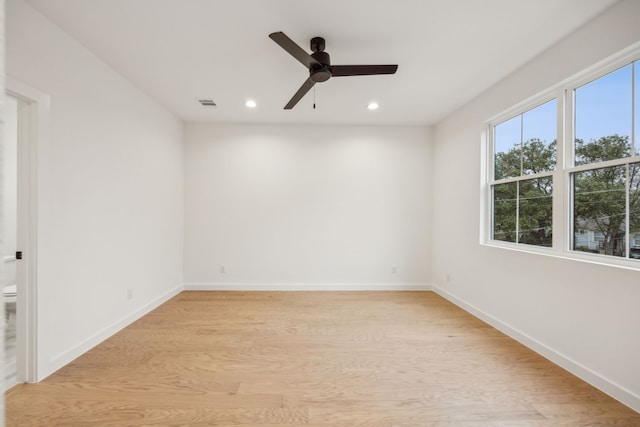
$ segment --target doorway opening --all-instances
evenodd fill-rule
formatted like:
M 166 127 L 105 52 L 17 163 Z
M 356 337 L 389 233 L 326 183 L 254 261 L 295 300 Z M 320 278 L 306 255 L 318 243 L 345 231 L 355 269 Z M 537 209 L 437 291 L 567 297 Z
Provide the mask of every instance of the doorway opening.
M 2 178 L 3 228 L 5 252 L 1 254 L 5 269 L 5 282 L 2 290 L 5 308 L 4 324 L 5 330 L 5 377 L 3 381 L 5 391 L 17 383 L 34 382 L 39 380 L 37 373 L 37 294 L 37 241 L 36 237 L 37 213 L 36 205 L 37 177 L 37 148 L 48 133 L 48 124 L 50 97 L 17 80 L 7 77 L 5 98 L 6 102 L 5 122 L 3 128 L 4 133 Z
M 3 234 L 4 251 L 2 259 L 4 266 L 3 300 L 4 304 L 4 353 L 5 357 L 4 372 L 5 376 L 4 380 L 5 390 L 17 384 L 17 292 L 18 268 L 17 249 L 18 181 L 18 111 L 24 107 L 21 100 L 7 93 L 5 99 L 5 118 L 3 128 L 2 177 L 2 190 L 3 222 L 2 226 Z

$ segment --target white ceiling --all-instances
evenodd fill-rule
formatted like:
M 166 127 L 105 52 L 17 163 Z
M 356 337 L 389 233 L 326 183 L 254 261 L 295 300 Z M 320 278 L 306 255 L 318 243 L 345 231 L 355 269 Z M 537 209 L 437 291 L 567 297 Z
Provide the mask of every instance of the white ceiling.
M 296 0 L 26 0 L 131 81 L 185 121 L 191 122 L 396 124 L 432 125 L 613 4 L 615 0 L 329 0 L 321 2 Z M 310 37 L 323 36 L 333 64 L 400 64 L 396 75 L 333 78 L 316 86 L 316 110 L 312 110 L 313 90 L 291 111 L 282 108 L 308 76 L 306 69 L 270 39 L 267 34 L 281 30 L 308 52 Z M 215 100 L 217 107 L 205 109 L 194 100 L 207 96 Z M 377 111 L 367 111 L 366 106 L 373 99 L 381 105 Z M 251 97 L 259 104 L 254 110 L 247 109 L 244 104 Z

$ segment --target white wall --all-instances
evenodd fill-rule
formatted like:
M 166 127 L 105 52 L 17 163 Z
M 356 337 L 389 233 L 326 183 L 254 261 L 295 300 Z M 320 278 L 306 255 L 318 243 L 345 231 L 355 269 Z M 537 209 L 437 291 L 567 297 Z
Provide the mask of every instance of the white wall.
M 180 289 L 182 281 L 183 133 L 182 123 L 73 39 L 21 0 L 8 0 L 7 5 L 7 74 L 51 96 L 50 133 L 46 141 L 38 146 L 38 377 L 42 378 L 71 360 L 158 302 Z M 127 299 L 127 289 L 132 289 L 133 299 Z
M 618 4 L 443 121 L 434 129 L 433 278 L 442 293 L 499 326 L 564 366 L 640 411 L 640 284 L 640 272 L 483 246 L 479 245 L 480 181 L 480 138 L 483 122 L 492 116 L 640 40 L 640 26 L 637 22 L 640 12 L 640 2 L 628 0 Z
M 190 124 L 186 126 L 185 169 L 185 282 L 189 287 L 224 288 L 342 289 L 347 288 L 392 288 L 422 286 L 430 282 L 430 209 L 431 153 L 430 132 L 425 128 L 409 127 L 291 126 Z M 393 275 L 392 266 L 398 267 Z

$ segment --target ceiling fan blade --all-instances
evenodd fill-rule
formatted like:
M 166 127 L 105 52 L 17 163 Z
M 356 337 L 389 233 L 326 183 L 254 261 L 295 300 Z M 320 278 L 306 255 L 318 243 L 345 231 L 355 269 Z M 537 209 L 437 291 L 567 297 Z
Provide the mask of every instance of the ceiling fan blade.
M 315 84 L 315 82 L 309 77 L 291 99 L 284 108 L 285 110 L 292 109 Z
M 320 66 L 321 64 L 317 61 L 309 54 L 292 40 L 282 32 L 274 32 L 268 36 L 279 45 L 286 51 L 306 67 L 310 70 L 312 65 Z
M 349 76 L 373 75 L 388 74 L 394 74 L 399 66 L 397 65 L 335 65 L 330 67 L 332 77 Z

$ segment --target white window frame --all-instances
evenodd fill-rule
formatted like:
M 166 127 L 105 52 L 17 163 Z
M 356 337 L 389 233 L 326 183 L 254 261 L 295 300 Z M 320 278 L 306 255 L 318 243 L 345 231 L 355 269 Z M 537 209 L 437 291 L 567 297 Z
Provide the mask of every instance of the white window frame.
M 481 184 L 480 243 L 483 245 L 506 249 L 636 270 L 640 270 L 640 260 L 572 250 L 573 228 L 573 192 L 571 174 L 581 171 L 640 162 L 640 152 L 631 157 L 586 165 L 574 166 L 574 152 L 575 109 L 574 90 L 584 85 L 640 59 L 640 42 L 639 42 L 530 98 L 489 119 L 485 123 L 481 138 L 482 149 L 481 162 Z M 494 180 L 494 132 L 495 126 L 545 103 L 555 98 L 557 107 L 556 169 L 550 173 L 544 173 Z M 553 180 L 552 217 L 552 247 L 545 247 L 492 239 L 493 227 L 493 210 L 492 189 L 493 185 L 526 179 L 532 179 L 551 175 Z M 631 144 L 635 144 L 640 134 L 640 129 L 634 129 L 632 124 Z M 627 224 L 627 251 L 630 244 Z M 632 109 L 636 105 L 632 96 Z M 635 116 L 640 115 L 640 111 L 634 111 Z
M 557 165 L 555 170 L 531 175 L 523 175 L 495 180 L 494 175 L 495 157 L 494 146 L 495 126 L 500 124 L 555 99 L 557 109 L 556 116 L 557 120 L 556 165 L 561 164 L 564 157 L 560 149 L 562 147 L 561 142 L 560 124 L 563 120 L 559 115 L 564 96 L 561 90 L 554 88 L 529 99 L 494 117 L 485 124 L 485 146 L 487 163 L 485 178 L 485 205 L 487 210 L 486 221 L 484 225 L 485 233 L 483 237 L 484 242 L 496 246 L 513 247 L 538 250 L 544 253 L 551 251 L 557 244 L 557 219 L 556 192 L 562 187 L 558 187 L 562 179 Z M 518 243 L 494 240 L 492 239 L 493 227 L 493 210 L 492 187 L 496 185 L 539 178 L 551 176 L 553 181 L 552 215 L 554 219 L 552 225 L 552 248 Z

